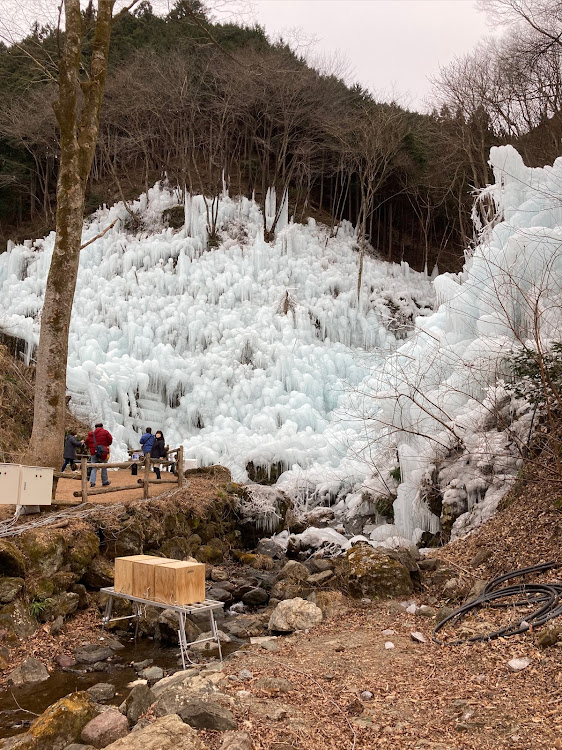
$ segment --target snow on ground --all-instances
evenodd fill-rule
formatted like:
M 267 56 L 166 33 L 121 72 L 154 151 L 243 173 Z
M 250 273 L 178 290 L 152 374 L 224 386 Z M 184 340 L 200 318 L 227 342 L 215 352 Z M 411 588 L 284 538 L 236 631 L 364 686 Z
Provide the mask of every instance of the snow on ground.
M 206 207 L 201 195 L 186 199 L 184 229 L 176 231 L 162 227 L 162 211 L 178 202 L 173 192 L 158 184 L 132 207 L 142 219 L 142 231 L 126 231 L 128 215 L 122 204 L 98 211 L 84 228 L 84 243 L 120 217 L 116 227 L 82 251 L 70 336 L 68 383 L 74 413 L 90 422 L 101 419 L 115 435 L 120 452 L 136 444 L 145 425 L 163 429 L 168 444 L 186 446 L 186 457 L 229 466 L 236 480 L 247 480 L 247 464 L 283 472 L 277 484 L 309 511 L 319 505 L 332 505 L 334 529 L 310 533 L 337 546 L 341 529 L 349 536 L 364 533 L 377 545 L 385 538 L 419 539 L 423 530 L 437 531 L 439 520 L 430 510 L 427 489 L 431 475 L 446 503 L 463 513 L 452 535 L 468 532 L 492 513 L 518 465 L 497 415 L 506 409 L 501 383 L 506 355 L 533 336 L 535 317 L 543 344 L 559 332 L 562 267 L 562 159 L 543 169 L 528 169 L 511 146 L 491 149 L 495 181 L 479 198 L 492 220 L 480 226 L 480 239 L 460 273 L 437 276 L 433 282 L 407 268 L 366 258 L 360 306 L 356 302 L 358 255 L 353 228 L 344 221 L 335 238 L 311 220 L 305 226 L 289 222 L 285 206 L 273 244 L 263 241 L 263 217 L 255 202 L 222 196 L 219 209 L 220 243 L 207 250 Z M 53 233 L 42 241 L 12 248 L 0 257 L 0 329 L 26 340 L 29 357 L 37 343 L 43 291 L 54 240 Z M 394 496 L 394 522 L 380 530 L 376 498 Z M 509 418 L 522 433 L 530 424 L 525 409 Z M 272 193 L 266 203 L 269 226 L 275 198 Z M 433 313 L 434 293 L 440 306 Z

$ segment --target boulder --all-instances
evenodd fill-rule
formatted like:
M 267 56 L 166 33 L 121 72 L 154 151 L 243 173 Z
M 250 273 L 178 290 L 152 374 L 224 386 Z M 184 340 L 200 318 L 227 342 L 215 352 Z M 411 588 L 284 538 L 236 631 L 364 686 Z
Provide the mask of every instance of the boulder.
M 22 735 L 14 746 L 12 750 L 63 750 L 70 744 L 79 740 L 82 729 L 96 714 L 96 710 L 94 706 L 86 692 L 77 692 L 64 697 L 45 710 L 33 723 L 28 732 Z
M 156 625 L 156 636 L 158 640 L 167 643 L 178 644 L 178 617 L 174 610 L 167 609 L 160 612 L 157 618 Z M 191 618 L 186 617 L 185 626 L 186 635 L 189 642 L 197 639 L 201 631 L 199 627 L 195 624 Z
M 105 555 L 112 560 L 116 557 L 135 555 L 143 552 L 144 536 L 142 525 L 138 519 L 128 516 L 121 529 L 116 530 L 111 528 L 103 537 L 101 546 Z
M 237 724 L 232 713 L 215 701 L 211 701 L 205 702 L 194 698 L 192 701 L 178 709 L 177 714 L 181 717 L 183 721 L 196 729 L 206 729 L 216 731 L 224 731 L 237 729 Z
M 9 678 L 14 686 L 19 686 L 42 682 L 50 678 L 49 672 L 42 662 L 30 656 L 19 666 L 10 673 Z
M 295 581 L 304 581 L 309 577 L 310 573 L 307 567 L 303 564 L 295 560 L 289 560 L 281 570 L 278 576 L 278 580 L 285 579 L 291 579 Z
M 12 577 L 24 577 L 26 570 L 26 565 L 24 557 L 19 549 L 11 542 L 4 539 L 0 539 L 0 569 L 4 575 Z
M 344 556 L 337 561 L 337 570 L 350 595 L 357 598 L 368 598 L 372 599 L 393 598 L 399 596 L 407 596 L 413 592 L 413 583 L 408 569 L 400 562 L 392 558 L 379 549 L 375 549 L 368 544 L 363 543 L 354 546 L 347 550 Z
M 5 577 L 0 579 L 0 603 L 9 603 L 13 601 L 23 588 L 25 581 L 19 577 Z
M 256 587 L 247 592 L 242 598 L 243 603 L 249 606 L 260 606 L 264 605 L 268 602 L 269 598 L 269 594 L 262 588 Z
M 11 603 L 4 606 L 0 610 L 0 629 L 4 628 L 9 632 L 13 632 L 18 638 L 23 639 L 29 638 L 36 630 L 38 626 L 37 622 L 30 612 L 28 604 L 19 599 L 17 599 Z
M 215 564 L 220 563 L 224 560 L 224 555 L 220 541 L 216 538 L 210 540 L 208 544 L 202 545 L 195 550 L 194 555 L 197 561 L 202 563 Z
M 269 616 L 262 616 L 260 613 L 255 615 L 243 615 L 231 621 L 226 621 L 224 625 L 233 636 L 240 638 L 244 638 L 261 635 L 266 632 Z
M 220 750 L 252 750 L 253 746 L 251 737 L 246 731 L 227 731 L 224 735 Z
M 285 555 L 285 551 L 283 547 L 271 539 L 261 539 L 256 548 L 256 554 L 262 555 L 277 559 L 282 559 Z
M 107 746 L 106 750 L 208 750 L 208 746 L 200 740 L 195 730 L 183 722 L 178 715 L 168 715 L 158 719 L 152 724 L 139 731 L 131 733 L 127 736 Z
M 215 640 L 209 641 L 202 643 L 195 643 L 190 646 L 190 649 L 197 652 L 202 653 L 216 649 L 217 645 Z M 217 634 L 221 644 L 232 642 L 232 639 L 223 631 L 217 628 Z M 199 638 L 202 640 L 214 637 L 212 631 L 207 631 L 200 634 Z
M 297 597 L 297 598 L 287 600 L 279 602 L 275 609 L 271 615 L 268 626 L 270 631 L 279 632 L 292 632 L 296 630 L 303 630 L 311 628 L 319 624 L 322 620 L 322 611 L 313 603 Z
M 58 635 L 61 631 L 64 625 L 64 618 L 60 615 L 55 618 L 50 627 L 50 635 L 54 636 Z
M 129 732 L 129 727 L 127 719 L 122 713 L 114 709 L 110 709 L 101 713 L 86 724 L 81 733 L 81 739 L 84 743 L 92 745 L 95 748 L 101 749 L 121 738 L 126 737 Z
M 82 579 L 86 586 L 94 590 L 113 585 L 114 577 L 114 569 L 112 564 L 103 556 L 95 556 L 88 566 Z
M 93 702 L 98 703 L 108 701 L 112 699 L 115 696 L 116 692 L 114 685 L 107 683 L 97 683 L 89 688 L 87 692 Z
M 562 626 L 555 627 L 549 627 L 542 631 L 538 637 L 537 642 L 537 646 L 544 649 L 553 646 L 562 641 Z
M 211 571 L 210 577 L 213 582 L 220 582 L 229 580 L 229 576 L 227 572 L 223 569 L 214 567 Z
M 156 681 L 162 679 L 164 675 L 163 669 L 157 666 L 149 666 L 141 671 L 140 675 L 141 679 L 144 679 L 148 681 Z
M 64 592 L 66 593 L 59 594 L 52 598 L 48 605 L 41 614 L 41 619 L 45 621 L 55 616 L 61 616 L 63 619 L 74 613 L 78 608 L 80 598 L 78 594 L 69 592 Z
M 0 645 L 0 670 L 6 670 L 9 666 L 11 654 L 10 650 L 7 646 Z
M 79 578 L 83 576 L 90 565 L 95 556 L 99 554 L 100 545 L 98 535 L 93 531 L 86 529 L 80 529 L 73 533 L 69 542 L 65 557 L 65 562 L 72 573 L 76 574 Z
M 133 725 L 137 723 L 141 715 L 146 712 L 155 701 L 156 697 L 152 690 L 145 684 L 139 684 L 132 689 L 121 708 L 121 709 L 126 716 L 130 724 Z
M 307 566 L 312 574 L 316 573 L 320 573 L 328 570 L 333 571 L 334 569 L 334 565 L 332 561 L 328 559 L 324 558 L 313 558 L 307 562 Z
M 105 646 L 98 644 L 85 644 L 87 645 L 77 647 L 74 652 L 74 655 L 78 663 L 87 664 L 94 664 L 97 662 L 104 661 L 113 655 L 113 651 L 109 646 Z
M 334 577 L 334 572 L 330 570 L 326 570 L 317 573 L 311 574 L 306 580 L 307 583 L 316 586 L 321 586 L 325 584 L 329 581 Z
M 330 619 L 343 616 L 348 610 L 348 606 L 345 598 L 341 592 L 337 591 L 315 591 L 307 598 L 319 607 L 322 612 L 324 619 Z
M 64 563 L 65 554 L 67 547 L 66 539 L 61 531 L 45 528 L 34 529 L 21 535 L 21 547 L 24 554 L 29 561 L 30 567 L 41 572 L 44 576 L 51 576 L 61 569 Z
M 278 581 L 273 587 L 270 594 L 272 598 L 279 600 L 292 599 L 298 597 L 304 598 L 310 595 L 313 591 L 313 587 L 309 585 L 306 586 L 294 579 L 289 578 Z

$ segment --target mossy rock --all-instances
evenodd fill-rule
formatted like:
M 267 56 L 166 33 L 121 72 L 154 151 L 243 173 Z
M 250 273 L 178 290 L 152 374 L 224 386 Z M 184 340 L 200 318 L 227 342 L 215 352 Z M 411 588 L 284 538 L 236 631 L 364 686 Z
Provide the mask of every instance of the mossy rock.
M 413 583 L 409 571 L 402 563 L 375 549 L 368 544 L 357 544 L 346 551 L 345 556 L 336 562 L 336 569 L 340 579 L 351 596 L 358 598 L 384 599 L 410 595 L 413 591 Z
M 184 472 L 184 476 L 189 477 L 199 475 L 206 476 L 204 475 L 210 476 L 218 482 L 224 484 L 225 486 L 232 482 L 231 474 L 229 469 L 220 465 L 212 465 L 210 466 L 200 467 L 193 469 L 189 469 Z
M 14 601 L 14 600 L 22 590 L 25 584 L 24 578 L 16 577 L 5 577 L 0 579 L 0 603 L 9 603 Z
M 52 597 L 55 592 L 55 587 L 53 579 L 50 577 L 39 577 L 27 582 L 27 593 L 30 600 L 38 600 L 42 601 L 51 597 Z
M 162 213 L 162 221 L 167 226 L 174 229 L 180 229 L 184 227 L 185 223 L 185 210 L 183 205 L 177 205 L 164 210 Z
M 21 551 L 11 542 L 4 539 L 0 539 L 0 569 L 5 576 L 21 577 L 25 576 L 26 568 L 26 564 L 25 559 Z
M 77 692 L 66 696 L 47 708 L 34 722 L 26 733 L 22 735 L 14 746 L 14 750 L 61 750 L 73 742 L 79 742 L 81 733 L 86 724 L 97 715 L 97 710 L 86 692 Z
M 79 606 L 80 598 L 77 593 L 65 592 L 52 597 L 43 611 L 40 617 L 41 621 L 45 622 L 59 616 L 63 616 L 63 619 L 76 612 Z
M 209 544 L 199 546 L 199 547 L 194 553 L 195 558 L 201 563 L 216 564 L 222 562 L 224 557 L 222 546 L 218 540 L 214 539 L 215 540 L 210 540 Z
M 0 610 L 0 629 L 5 629 L 21 639 L 29 638 L 37 630 L 37 622 L 32 616 L 26 603 L 19 598 L 13 602 L 4 606 Z
M 176 536 L 165 541 L 158 551 L 158 554 L 171 559 L 184 560 L 193 555 L 193 547 L 190 543 L 190 537 Z
M 121 529 L 117 530 L 108 530 L 104 533 L 101 548 L 104 555 L 111 559 L 118 557 L 140 554 L 143 552 L 144 540 L 144 532 L 141 522 L 136 518 L 128 518 Z
M 82 582 L 91 589 L 98 590 L 103 587 L 112 586 L 114 581 L 114 568 L 111 562 L 101 555 L 94 557 L 82 579 Z
M 221 535 L 221 530 L 219 526 L 220 525 L 213 521 L 208 521 L 200 524 L 198 528 L 198 533 L 201 538 L 203 543 L 206 544 L 210 543 L 211 541 Z
M 147 549 L 153 549 L 161 545 L 166 537 L 164 526 L 160 519 L 151 516 L 143 520 L 143 525 L 145 554 Z
M 71 572 L 78 574 L 78 577 L 82 577 L 95 556 L 99 554 L 100 544 L 97 534 L 90 530 L 81 530 L 75 533 L 69 541 L 65 559 L 66 564 L 69 566 Z
M 40 571 L 43 575 L 51 576 L 63 567 L 67 548 L 67 543 L 65 537 L 62 532 L 46 528 L 42 528 L 22 534 L 20 541 L 21 548 L 25 556 L 29 561 L 31 569 Z
M 181 512 L 175 513 L 166 513 L 163 520 L 164 539 L 172 536 L 189 536 L 194 526 L 193 520 L 188 518 L 185 513 Z

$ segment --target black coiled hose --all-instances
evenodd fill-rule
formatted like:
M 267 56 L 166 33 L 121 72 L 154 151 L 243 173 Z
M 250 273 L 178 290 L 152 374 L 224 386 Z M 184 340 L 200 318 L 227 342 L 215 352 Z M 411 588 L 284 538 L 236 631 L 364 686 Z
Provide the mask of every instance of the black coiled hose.
M 519 577 L 545 572 L 552 569 L 562 567 L 562 563 L 552 561 L 510 572 L 498 577 L 489 582 L 480 596 L 456 609 L 452 614 L 442 620 L 433 630 L 433 640 L 440 645 L 458 645 L 466 643 L 485 642 L 526 632 L 532 628 L 537 628 L 554 618 L 562 615 L 562 583 L 523 583 L 500 588 L 506 582 Z M 497 608 L 538 605 L 532 612 L 496 631 L 453 641 L 442 642 L 435 636 L 445 625 L 458 623 L 465 615 L 486 605 Z M 516 602 L 501 602 L 502 599 L 520 597 Z

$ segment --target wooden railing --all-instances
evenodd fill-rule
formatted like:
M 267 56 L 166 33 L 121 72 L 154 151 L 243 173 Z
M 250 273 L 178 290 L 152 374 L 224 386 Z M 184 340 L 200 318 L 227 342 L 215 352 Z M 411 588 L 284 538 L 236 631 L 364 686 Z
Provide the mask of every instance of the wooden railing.
M 81 489 L 73 493 L 74 497 L 81 498 L 83 503 L 88 502 L 88 496 L 143 488 L 143 499 L 148 499 L 150 485 L 158 484 L 177 484 L 179 488 L 184 485 L 183 458 L 184 450 L 182 446 L 176 449 L 168 450 L 168 460 L 152 459 L 148 454 L 138 459 L 131 459 L 125 462 L 89 463 L 87 457 L 82 457 L 80 461 L 80 471 L 72 472 L 54 472 L 54 478 L 59 479 L 73 479 L 81 482 Z M 135 484 L 120 486 L 89 488 L 88 469 L 129 469 L 134 465 L 143 468 L 143 478 L 139 478 Z M 178 474 L 172 479 L 151 479 L 150 474 L 152 465 L 163 466 L 168 466 L 176 464 Z M 132 454 L 138 451 L 128 451 Z M 174 461 L 169 458 L 175 456 Z

